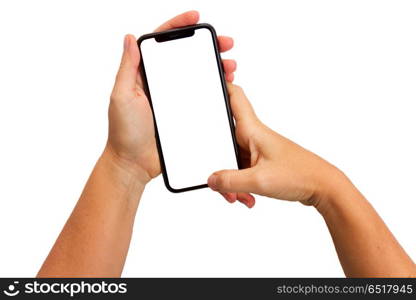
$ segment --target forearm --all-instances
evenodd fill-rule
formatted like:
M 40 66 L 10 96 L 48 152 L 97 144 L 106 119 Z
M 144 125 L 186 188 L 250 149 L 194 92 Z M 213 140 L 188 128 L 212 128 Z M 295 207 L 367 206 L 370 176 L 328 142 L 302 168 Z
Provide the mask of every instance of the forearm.
M 38 277 L 111 277 L 120 276 L 124 265 L 131 237 L 135 214 L 147 178 L 138 172 L 123 167 L 107 148 L 98 161 L 77 204 L 39 272 Z
M 372 206 L 345 176 L 338 174 L 335 178 L 332 186 L 319 201 L 318 209 L 324 218 L 330 232 L 343 269 L 347 277 L 403 277 L 416 276 L 416 266 L 397 241 Z

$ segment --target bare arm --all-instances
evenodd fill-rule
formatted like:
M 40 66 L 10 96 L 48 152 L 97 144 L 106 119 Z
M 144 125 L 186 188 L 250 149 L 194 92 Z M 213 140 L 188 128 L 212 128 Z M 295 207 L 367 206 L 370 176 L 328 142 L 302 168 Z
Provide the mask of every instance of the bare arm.
M 230 203 L 238 200 L 251 208 L 255 202 L 254 197 L 247 193 L 252 193 L 283 200 L 296 201 L 316 207 L 324 218 L 331 234 L 342 266 L 347 277 L 380 276 L 416 276 L 416 266 L 399 244 L 373 208 L 343 173 L 335 167 L 319 157 L 273 131 L 260 122 L 241 88 L 235 85 L 229 84 L 230 99 L 233 113 L 236 120 L 236 129 L 237 139 L 246 168 L 242 170 L 224 170 L 216 172 L 208 178 L 208 184 L 213 190 L 221 192 Z M 242 192 L 246 196 L 241 200 Z
M 346 177 L 341 176 L 339 182 L 335 186 L 333 190 L 329 191 L 320 202 L 321 205 L 317 205 L 318 210 L 324 218 L 330 232 L 342 266 L 347 277 L 411 277 L 416 276 L 416 266 L 397 241 L 386 225 L 371 205 Z
M 130 242 L 134 220 L 138 204 L 146 183 L 149 179 L 145 173 L 126 168 L 119 163 L 110 150 L 106 149 L 98 161 L 77 204 L 38 274 L 39 277 L 116 277 L 121 275 Z

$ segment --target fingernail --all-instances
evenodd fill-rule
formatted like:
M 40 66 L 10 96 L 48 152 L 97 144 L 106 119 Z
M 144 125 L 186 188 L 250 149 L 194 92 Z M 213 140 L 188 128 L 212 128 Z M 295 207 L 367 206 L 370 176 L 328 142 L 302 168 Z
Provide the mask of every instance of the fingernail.
M 216 191 L 217 189 L 217 178 L 218 176 L 214 174 L 212 175 L 208 178 L 208 184 L 210 188 Z
M 128 49 L 130 40 L 127 34 L 124 38 L 124 44 L 123 46 L 125 51 Z

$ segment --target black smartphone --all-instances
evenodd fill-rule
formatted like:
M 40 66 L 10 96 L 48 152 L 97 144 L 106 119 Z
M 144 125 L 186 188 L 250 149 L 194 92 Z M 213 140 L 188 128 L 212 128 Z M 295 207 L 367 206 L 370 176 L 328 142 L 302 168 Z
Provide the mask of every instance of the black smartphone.
M 142 74 L 144 90 L 150 102 L 153 114 L 157 144 L 164 182 L 168 190 L 172 192 L 182 192 L 207 187 L 207 179 L 212 172 L 223 169 L 239 169 L 238 150 L 234 130 L 234 122 L 229 102 L 221 59 L 218 48 L 217 37 L 214 28 L 208 24 L 197 24 L 167 31 L 143 35 L 138 40 L 141 57 L 140 70 Z

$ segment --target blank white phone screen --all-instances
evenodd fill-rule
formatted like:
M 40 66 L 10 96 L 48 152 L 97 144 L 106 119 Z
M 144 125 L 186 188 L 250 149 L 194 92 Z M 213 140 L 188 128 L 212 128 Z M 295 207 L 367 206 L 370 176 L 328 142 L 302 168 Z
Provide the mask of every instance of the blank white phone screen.
M 206 28 L 198 28 L 193 36 L 166 41 L 158 42 L 153 38 L 143 40 L 140 47 L 155 117 L 169 184 L 172 189 L 181 189 L 206 184 L 209 176 L 212 172 L 223 169 L 234 169 L 238 168 L 226 106 L 211 31 Z

